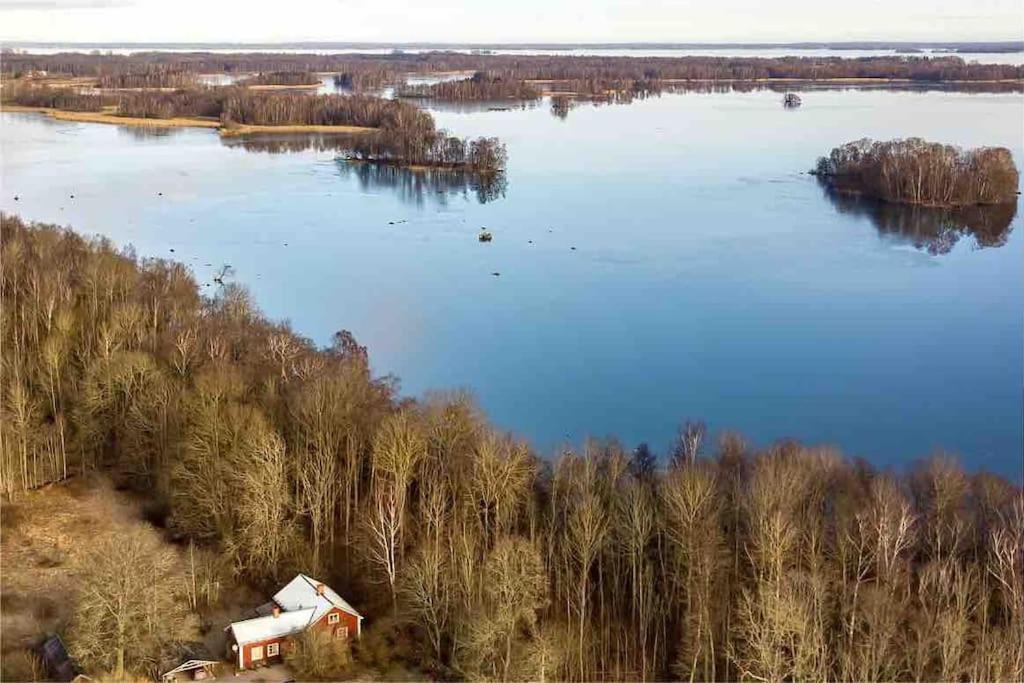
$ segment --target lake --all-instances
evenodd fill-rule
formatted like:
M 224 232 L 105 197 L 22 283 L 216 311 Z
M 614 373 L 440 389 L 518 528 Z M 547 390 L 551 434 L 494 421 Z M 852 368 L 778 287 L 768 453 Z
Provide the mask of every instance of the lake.
M 803 91 L 803 107 L 786 110 L 777 91 L 668 94 L 624 105 L 578 106 L 561 120 L 545 104 L 497 112 L 480 106 L 435 109 L 439 124 L 463 136 L 495 135 L 507 142 L 510 161 L 504 182 L 481 187 L 471 179 L 346 165 L 323 139 L 308 150 L 302 140 L 223 142 L 213 131 L 180 129 L 160 134 L 123 127 L 59 122 L 31 114 L 2 113 L 3 188 L 0 208 L 134 245 L 138 253 L 188 262 L 208 294 L 214 270 L 227 262 L 267 314 L 322 344 L 338 329 L 350 329 L 369 349 L 375 372 L 400 376 L 403 394 L 418 396 L 430 389 L 470 388 L 496 424 L 528 438 L 544 453 L 591 436 L 617 435 L 629 446 L 644 440 L 664 451 L 681 420 L 705 419 L 713 433 L 736 429 L 760 446 L 782 437 L 829 444 L 881 466 L 898 466 L 942 448 L 960 455 L 966 465 L 1022 480 L 1024 441 L 1024 232 L 1015 209 L 972 217 L 904 210 L 829 196 L 806 171 L 833 146 L 855 139 L 914 136 L 966 146 L 1003 145 L 1024 165 L 1024 95 L 852 90 Z M 482 227 L 494 234 L 490 244 L 476 240 Z

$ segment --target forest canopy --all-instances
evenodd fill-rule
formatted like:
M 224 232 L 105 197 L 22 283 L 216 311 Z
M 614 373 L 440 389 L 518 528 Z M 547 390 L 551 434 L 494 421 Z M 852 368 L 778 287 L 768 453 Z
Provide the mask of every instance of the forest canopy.
M 412 88 L 410 93 L 455 100 L 517 97 L 530 100 L 529 92 L 556 83 L 560 92 L 572 92 L 578 97 L 597 100 L 656 92 L 696 81 L 751 82 L 788 79 L 803 81 L 867 80 L 929 84 L 997 83 L 1021 89 L 1024 66 L 970 63 L 957 56 L 809 57 L 744 58 L 696 56 L 671 57 L 468 54 L 446 51 L 418 53 L 370 54 L 276 54 L 272 53 L 140 52 L 129 55 L 111 55 L 68 53 L 51 55 L 21 54 L 5 55 L 0 73 L 16 77 L 54 75 L 99 78 L 157 70 L 243 76 L 256 73 L 287 72 L 334 72 L 337 86 L 358 91 L 378 90 L 386 86 L 403 86 L 407 75 L 459 72 L 477 72 L 487 75 L 475 83 L 445 84 Z
M 327 580 L 366 614 L 366 629 L 352 656 L 377 667 L 398 660 L 435 678 L 523 680 L 1019 680 L 1024 672 L 1024 588 L 1024 497 L 1019 486 L 986 473 L 966 474 L 948 457 L 935 457 L 899 473 L 879 471 L 828 448 L 781 442 L 759 450 L 728 432 L 712 443 L 703 423 L 686 422 L 660 459 L 643 443 L 631 449 L 614 440 L 591 441 L 542 458 L 523 440 L 494 428 L 467 395 L 450 392 L 403 399 L 392 379 L 371 376 L 368 351 L 343 331 L 324 348 L 261 315 L 243 288 L 228 283 L 206 298 L 184 265 L 120 250 L 108 241 L 3 215 L 0 287 L 3 399 L 0 405 L 0 486 L 8 501 L 35 487 L 99 471 L 125 489 L 144 492 L 153 516 L 170 535 L 212 558 L 209 571 L 268 591 L 298 570 Z M 85 601 L 65 634 L 92 674 L 146 667 L 179 631 L 152 630 L 146 604 L 132 612 L 131 631 L 146 647 L 127 654 L 117 623 L 97 616 Z M 90 595 L 102 599 L 124 573 L 115 565 L 98 563 Z M 162 559 L 141 542 L 133 547 L 160 585 L 172 583 Z M 175 625 L 186 632 L 190 615 L 175 612 Z
M 966 150 L 953 146 L 912 138 L 880 142 L 865 138 L 834 148 L 827 157 L 820 157 L 813 172 L 838 191 L 859 194 L 867 197 L 892 202 L 944 207 L 954 207 L 1015 202 L 1018 191 L 1019 173 L 1009 150 L 1001 147 L 988 147 Z
M 321 79 L 314 73 L 307 71 L 271 71 L 244 78 L 236 82 L 237 85 L 246 86 L 282 85 L 289 86 L 318 85 Z

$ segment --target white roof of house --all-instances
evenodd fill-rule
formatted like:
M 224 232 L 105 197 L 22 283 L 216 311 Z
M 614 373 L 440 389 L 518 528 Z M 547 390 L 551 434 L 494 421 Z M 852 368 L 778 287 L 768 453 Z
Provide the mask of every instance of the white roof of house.
M 230 627 L 237 643 L 243 644 L 271 639 L 285 636 L 300 632 L 318 619 L 314 617 L 316 611 L 312 607 L 304 609 L 299 609 L 292 611 L 283 611 L 277 616 L 269 615 L 232 623 Z
M 361 618 L 363 617 L 346 601 L 332 589 L 324 584 L 324 595 L 317 594 L 317 587 L 321 582 L 303 574 L 299 574 L 272 598 L 282 609 L 285 614 L 297 610 L 310 608 L 314 609 L 313 622 L 318 621 L 321 617 L 332 609 L 337 608 Z

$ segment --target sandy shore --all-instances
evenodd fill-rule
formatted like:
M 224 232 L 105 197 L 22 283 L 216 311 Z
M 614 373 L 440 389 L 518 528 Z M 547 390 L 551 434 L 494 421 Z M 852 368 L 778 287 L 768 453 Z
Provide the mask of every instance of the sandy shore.
M 3 104 L 0 111 L 35 113 L 43 114 L 58 120 L 119 125 L 159 127 L 184 127 L 217 129 L 222 136 L 229 137 L 268 133 L 289 134 L 314 133 L 321 134 L 358 134 L 372 132 L 377 129 L 369 127 L 337 125 L 250 125 L 236 124 L 229 127 L 222 126 L 220 121 L 214 118 L 192 117 L 166 118 L 140 118 L 119 116 L 111 111 L 97 112 L 80 112 L 59 110 L 50 108 Z
M 58 120 L 134 126 L 220 128 L 220 123 L 217 119 L 196 117 L 166 118 L 168 119 L 127 117 L 118 115 L 110 111 L 90 112 L 67 111 L 41 107 L 31 107 L 8 104 L 2 104 L 0 111 L 39 113 L 47 115 Z

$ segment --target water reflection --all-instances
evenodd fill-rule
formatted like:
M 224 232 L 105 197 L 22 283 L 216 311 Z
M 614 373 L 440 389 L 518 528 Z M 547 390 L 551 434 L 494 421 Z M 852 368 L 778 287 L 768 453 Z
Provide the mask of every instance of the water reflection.
M 987 206 L 973 206 L 956 209 L 948 209 L 883 202 L 838 192 L 831 187 L 823 186 L 825 194 L 840 213 L 869 218 L 881 235 L 934 255 L 948 254 L 962 238 L 973 237 L 979 248 L 1000 247 L 1006 244 L 1017 209 L 1016 202 Z
M 503 112 L 517 110 L 529 110 L 538 107 L 540 100 L 501 100 L 467 101 L 449 101 L 433 98 L 401 98 L 427 110 L 432 111 L 463 114 L 468 114 L 492 112 Z
M 490 174 L 473 173 L 450 169 L 428 168 L 411 169 L 385 164 L 378 164 L 338 158 L 337 163 L 340 174 L 345 177 L 354 176 L 364 190 L 384 188 L 394 191 L 403 202 L 421 205 L 428 199 L 443 204 L 451 196 L 472 194 L 482 204 L 504 197 L 507 189 L 507 180 L 504 173 Z M 291 135 L 269 134 L 220 138 L 222 144 L 228 147 L 258 153 L 276 154 L 308 151 L 323 152 L 347 152 L 351 147 L 351 136 L 343 134 L 295 134 Z
M 338 172 L 343 177 L 355 177 L 364 191 L 383 189 L 391 190 L 404 202 L 421 206 L 429 199 L 439 204 L 445 204 L 449 197 L 474 195 L 479 203 L 483 204 L 505 196 L 508 182 L 504 173 L 490 174 L 477 174 L 454 170 L 424 168 L 412 169 L 389 165 L 337 159 Z
M 761 91 L 788 92 L 826 91 L 835 92 L 877 91 L 890 92 L 914 92 L 921 93 L 940 92 L 982 94 L 1015 93 L 1024 92 L 1024 86 L 1019 82 L 933 82 L 926 81 L 906 82 L 851 83 L 823 80 L 817 82 L 813 81 L 781 80 L 773 82 L 763 81 L 719 81 L 713 80 L 671 81 L 660 81 L 660 87 L 650 90 L 650 94 L 673 93 L 677 94 L 696 93 L 712 94 L 745 93 Z
M 572 99 L 564 95 L 558 95 L 550 97 L 550 110 L 552 115 L 560 119 L 565 120 L 574 104 Z
M 184 129 L 171 126 L 161 126 L 157 125 L 149 126 L 140 126 L 128 125 L 126 126 L 116 126 L 119 135 L 123 135 L 133 140 L 142 141 L 153 139 L 164 139 L 181 134 Z
M 344 151 L 351 148 L 351 136 L 344 134 L 280 134 L 275 133 L 262 135 L 247 135 L 236 137 L 220 137 L 221 143 L 227 147 L 241 149 L 250 152 L 276 154 L 293 152 L 312 151 L 320 152 L 331 151 Z

